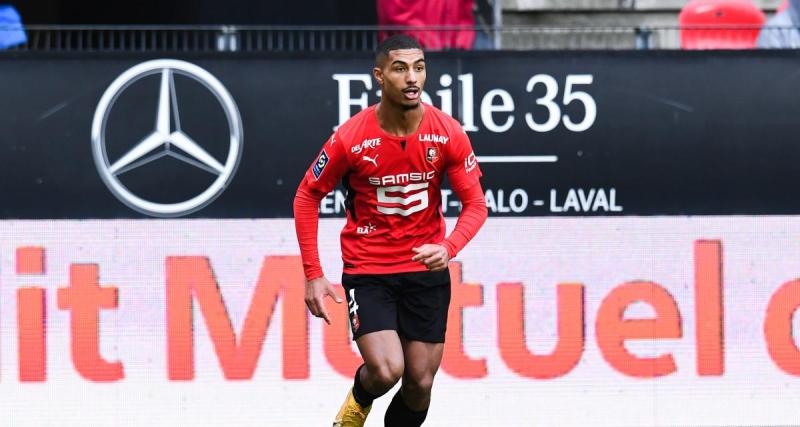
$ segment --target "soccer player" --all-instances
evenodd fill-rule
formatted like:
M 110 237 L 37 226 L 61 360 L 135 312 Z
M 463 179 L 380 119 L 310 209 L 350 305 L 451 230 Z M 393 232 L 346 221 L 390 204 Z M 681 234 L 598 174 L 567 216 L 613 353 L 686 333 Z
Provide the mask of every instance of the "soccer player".
M 356 370 L 353 386 L 335 419 L 333 426 L 363 426 L 374 400 L 387 392 L 402 378 L 402 384 L 385 413 L 385 426 L 411 427 L 423 424 L 430 402 L 432 383 L 441 361 L 450 296 L 449 262 L 477 232 L 486 219 L 487 210 L 480 182 L 481 172 L 467 136 L 456 120 L 420 99 L 426 76 L 424 53 L 417 42 L 408 36 L 391 36 L 378 46 L 373 74 L 381 88 L 381 102 L 360 112 L 341 125 L 325 144 L 301 182 L 294 201 L 295 224 L 306 278 L 305 302 L 312 314 L 331 324 L 323 299 L 328 296 L 341 303 L 320 267 L 317 243 L 318 203 L 341 179 L 346 189 L 347 222 L 341 233 L 341 246 L 344 265 L 342 279 L 348 306 L 351 331 L 365 363 Z M 463 207 L 454 230 L 445 239 L 445 223 L 441 208 L 441 184 L 446 174 Z

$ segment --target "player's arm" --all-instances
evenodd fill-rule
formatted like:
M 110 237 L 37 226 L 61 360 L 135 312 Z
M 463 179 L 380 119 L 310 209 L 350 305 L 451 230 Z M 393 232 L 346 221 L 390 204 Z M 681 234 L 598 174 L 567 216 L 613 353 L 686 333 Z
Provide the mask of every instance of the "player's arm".
M 462 209 L 455 228 L 447 238 L 438 244 L 426 244 L 413 249 L 416 254 L 411 260 L 422 262 L 432 271 L 438 271 L 446 268 L 450 259 L 456 256 L 477 233 L 487 218 L 488 214 L 483 192 L 479 179 L 482 175 L 470 143 L 463 130 L 451 143 L 446 152 L 448 178 L 455 193 L 462 203 Z
M 446 268 L 450 260 L 456 256 L 477 233 L 485 221 L 488 214 L 483 192 L 480 181 L 465 189 L 453 189 L 462 203 L 463 207 L 455 227 L 449 236 L 439 244 L 425 244 L 412 250 L 417 254 L 411 260 L 423 262 L 431 271 L 440 271 Z
M 462 203 L 463 207 L 455 227 L 448 237 L 441 244 L 447 249 L 448 255 L 452 258 L 456 256 L 477 233 L 487 219 L 488 213 L 483 190 L 480 182 L 478 182 L 466 188 L 454 188 L 455 193 Z
M 319 216 L 319 203 L 334 187 L 348 169 L 347 160 L 341 147 L 342 143 L 329 140 L 307 172 L 299 185 L 293 204 L 295 220 L 295 227 L 306 279 L 305 294 L 305 301 L 308 308 L 314 316 L 323 318 L 330 325 L 330 319 L 324 304 L 324 298 L 329 295 L 338 303 L 343 302 L 335 293 L 333 287 L 325 277 L 321 267 L 317 243 Z

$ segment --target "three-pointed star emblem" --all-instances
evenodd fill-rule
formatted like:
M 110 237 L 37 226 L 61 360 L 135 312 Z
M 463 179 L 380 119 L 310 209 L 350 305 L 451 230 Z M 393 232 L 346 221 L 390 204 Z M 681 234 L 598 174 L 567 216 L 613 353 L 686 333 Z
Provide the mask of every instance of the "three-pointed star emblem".
M 152 216 L 171 217 L 185 215 L 203 207 L 212 201 L 225 189 L 237 167 L 242 147 L 242 128 L 240 114 L 233 99 L 222 84 L 212 75 L 198 66 L 184 61 L 172 60 L 154 60 L 137 65 L 120 75 L 107 89 L 97 107 L 92 128 L 92 141 L 94 158 L 102 179 L 116 196 L 131 208 Z M 105 130 L 109 113 L 117 99 L 136 80 L 152 74 L 160 74 L 158 97 L 155 101 L 156 118 L 154 130 L 143 138 L 118 159 L 110 161 L 106 151 Z M 177 96 L 173 77 L 176 72 L 196 80 L 212 92 L 223 108 L 229 125 L 229 147 L 227 159 L 223 163 L 210 154 L 188 134 L 181 127 Z M 147 200 L 131 192 L 119 179 L 120 175 L 166 156 L 177 159 L 217 176 L 213 183 L 204 191 L 188 200 L 176 203 L 159 203 Z

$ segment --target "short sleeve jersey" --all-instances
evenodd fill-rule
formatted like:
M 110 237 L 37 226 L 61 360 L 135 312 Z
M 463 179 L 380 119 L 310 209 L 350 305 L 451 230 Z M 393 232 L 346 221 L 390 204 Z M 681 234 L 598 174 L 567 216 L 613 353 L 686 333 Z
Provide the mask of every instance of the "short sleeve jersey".
M 329 193 L 341 179 L 347 191 L 347 222 L 341 233 L 341 246 L 345 274 L 381 274 L 420 271 L 426 271 L 426 266 L 411 260 L 414 255 L 412 248 L 428 243 L 440 243 L 445 238 L 445 225 L 441 207 L 441 186 L 445 173 L 456 193 L 478 183 L 481 172 L 469 140 L 459 123 L 450 116 L 425 103 L 423 117 L 416 133 L 401 137 L 390 135 L 379 126 L 375 105 L 361 111 L 339 127 L 326 143 L 304 177 L 309 187 L 320 192 Z

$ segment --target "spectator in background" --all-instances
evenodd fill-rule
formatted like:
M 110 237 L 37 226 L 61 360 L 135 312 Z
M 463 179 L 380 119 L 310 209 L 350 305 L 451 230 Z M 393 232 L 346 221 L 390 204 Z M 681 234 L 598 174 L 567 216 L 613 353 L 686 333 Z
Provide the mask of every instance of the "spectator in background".
M 800 0 L 788 0 L 788 6 L 770 19 L 767 22 L 762 29 L 757 40 L 757 48 L 795 49 L 800 48 Z
M 17 45 L 27 43 L 27 38 L 21 20 L 20 16 L 16 9 L 10 5 L 0 5 L 0 49 L 5 49 Z
M 398 32 L 410 35 L 416 39 L 425 50 L 464 49 L 472 49 L 475 41 L 475 19 L 473 13 L 474 0 L 377 0 L 377 6 L 378 24 L 382 27 L 390 26 L 401 27 L 447 27 L 452 29 L 403 30 Z M 396 32 L 389 32 L 383 31 L 380 36 L 381 41 Z

